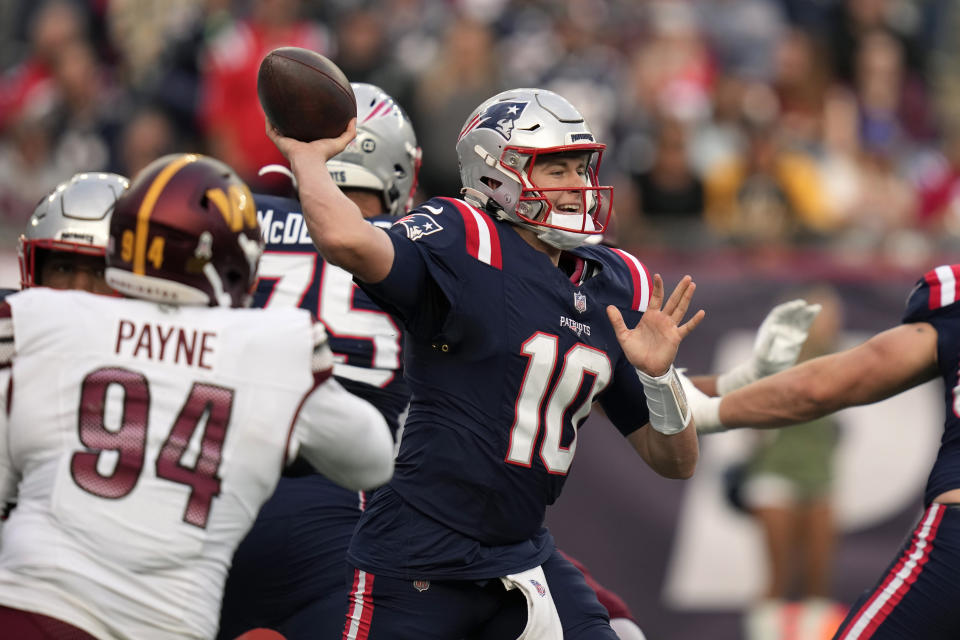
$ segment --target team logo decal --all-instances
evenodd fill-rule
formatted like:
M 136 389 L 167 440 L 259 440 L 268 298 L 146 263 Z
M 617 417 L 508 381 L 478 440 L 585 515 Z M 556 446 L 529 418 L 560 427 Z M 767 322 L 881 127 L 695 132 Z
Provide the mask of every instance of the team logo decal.
M 414 580 L 412 584 L 413 584 L 414 588 L 419 592 L 423 592 L 430 588 L 430 580 Z
M 579 313 L 585 313 L 587 306 L 586 296 L 579 292 L 574 292 L 574 306 L 575 310 Z
M 419 213 L 414 213 L 397 220 L 393 226 L 401 225 L 405 230 L 406 234 L 409 239 L 415 241 L 427 236 L 443 230 L 443 227 L 427 214 Z
M 536 589 L 539 596 L 544 597 L 546 596 L 546 590 L 544 586 L 540 584 L 537 580 L 531 579 L 530 582 Z
M 499 102 L 492 105 L 479 115 L 472 129 L 486 128 L 494 130 L 506 140 L 510 140 L 516 121 L 522 114 L 529 102 L 522 102 Z M 469 127 L 464 133 L 470 131 Z

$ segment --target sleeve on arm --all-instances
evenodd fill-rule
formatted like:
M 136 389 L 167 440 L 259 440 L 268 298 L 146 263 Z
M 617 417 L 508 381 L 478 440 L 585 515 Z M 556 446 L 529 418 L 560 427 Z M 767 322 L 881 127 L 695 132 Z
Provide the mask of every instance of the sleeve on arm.
M 944 322 L 954 322 L 960 315 L 960 264 L 956 265 L 942 265 L 928 272 L 917 281 L 908 298 L 902 321 L 903 323 L 928 322 L 936 326 Z
M 649 413 L 647 408 L 643 386 L 638 377 L 635 370 L 629 363 L 625 357 L 620 357 L 613 378 L 610 384 L 600 397 L 599 401 L 609 419 L 623 435 L 627 436 L 649 422 Z
M 406 329 L 415 335 L 428 339 L 439 330 L 451 306 L 451 301 L 432 274 L 437 266 L 432 264 L 429 252 L 396 231 L 389 231 L 388 234 L 394 246 L 395 254 L 394 262 L 390 272 L 383 281 L 373 284 L 355 281 L 383 310 L 401 319 Z
M 366 490 L 384 485 L 393 474 L 393 440 L 385 420 L 373 405 L 349 393 L 335 380 L 331 378 L 314 389 L 305 399 L 295 420 L 290 453 L 303 457 L 317 470 L 338 484 L 350 490 Z

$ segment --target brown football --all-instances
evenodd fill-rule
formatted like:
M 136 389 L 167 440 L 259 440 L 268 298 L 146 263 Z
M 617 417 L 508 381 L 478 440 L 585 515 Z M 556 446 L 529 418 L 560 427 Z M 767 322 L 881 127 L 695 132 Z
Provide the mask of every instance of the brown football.
M 348 79 L 336 65 L 323 55 L 307 49 L 296 47 L 282 47 L 273 50 L 261 62 L 258 73 L 257 88 L 260 103 L 269 121 L 285 136 L 308 142 L 316 139 L 337 137 L 346 130 L 349 121 L 357 115 L 356 100 Z

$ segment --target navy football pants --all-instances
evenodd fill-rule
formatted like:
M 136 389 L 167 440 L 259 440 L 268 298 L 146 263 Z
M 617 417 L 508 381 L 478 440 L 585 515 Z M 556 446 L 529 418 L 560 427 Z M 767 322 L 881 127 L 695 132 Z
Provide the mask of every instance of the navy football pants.
M 343 640 L 500 640 L 518 637 L 526 623 L 526 602 L 517 590 L 507 592 L 497 578 L 481 583 L 470 581 L 414 581 L 397 579 L 355 570 L 348 573 L 352 584 L 348 616 L 343 631 Z M 555 550 L 542 566 L 564 629 L 564 640 L 618 640 L 610 626 L 607 611 L 598 601 L 595 593 L 587 584 L 582 573 Z
M 859 598 L 834 636 L 834 640 L 955 640 L 960 639 L 960 505 L 933 504 L 926 511 L 910 537 L 874 587 Z

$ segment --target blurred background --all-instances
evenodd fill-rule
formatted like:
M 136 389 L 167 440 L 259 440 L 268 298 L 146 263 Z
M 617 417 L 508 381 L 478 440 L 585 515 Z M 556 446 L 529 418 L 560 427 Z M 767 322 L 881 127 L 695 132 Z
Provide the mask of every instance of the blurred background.
M 455 139 L 468 113 L 482 101 L 502 89 L 537 85 L 560 92 L 582 111 L 607 149 L 600 169 L 604 183 L 615 185 L 614 223 L 606 239 L 632 251 L 670 283 L 685 273 L 694 275 L 707 320 L 684 345 L 679 359 L 696 372 L 715 371 L 749 354 L 751 332 L 772 304 L 810 285 L 830 287 L 844 309 L 835 344 L 844 346 L 897 322 L 909 287 L 923 272 L 953 259 L 960 237 L 960 2 L 941 0 L 0 0 L 0 286 L 17 287 L 16 239 L 38 199 L 76 171 L 108 170 L 130 176 L 159 155 L 177 151 L 206 152 L 231 164 L 256 189 L 271 188 L 255 175 L 259 166 L 283 160 L 263 133 L 263 116 L 256 98 L 256 69 L 269 49 L 290 45 L 311 48 L 333 59 L 352 81 L 372 82 L 393 95 L 412 117 L 424 154 L 419 198 L 458 193 Z M 601 417 L 589 421 L 567 492 L 548 516 L 559 542 L 627 600 L 650 639 L 678 638 L 806 640 L 830 636 L 824 629 L 882 570 L 919 513 L 921 488 L 938 440 L 943 410 L 935 389 L 923 388 L 891 403 L 837 416 L 834 443 L 818 448 L 830 518 L 819 578 L 770 576 L 777 565 L 757 512 L 732 503 L 725 488 L 730 471 L 756 454 L 758 445 L 738 432 L 704 439 L 702 467 L 689 483 L 669 482 L 647 473 Z M 796 547 L 801 565 L 811 551 Z

